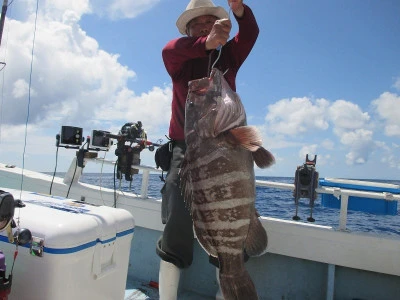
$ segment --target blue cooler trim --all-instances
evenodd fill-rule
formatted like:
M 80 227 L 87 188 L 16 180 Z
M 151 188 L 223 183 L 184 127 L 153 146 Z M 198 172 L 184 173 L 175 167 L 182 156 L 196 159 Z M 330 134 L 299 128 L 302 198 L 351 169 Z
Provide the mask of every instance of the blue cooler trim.
M 98 240 L 94 241 L 74 247 L 70 248 L 50 248 L 45 246 L 43 250 L 45 252 L 43 253 L 56 254 L 69 254 L 81 251 L 88 248 L 94 247 L 100 240 L 96 239 Z
M 97 243 L 106 244 L 116 240 L 117 238 L 125 236 L 130 234 L 134 232 L 134 228 L 118 233 L 117 232 L 116 237 L 115 237 L 105 240 L 96 239 L 96 240 L 82 245 L 70 248 L 54 248 L 44 247 L 44 251 L 45 253 L 56 254 L 69 254 L 81 251 L 85 249 L 90 248 L 96 245 Z
M 134 233 L 134 228 L 117 233 L 115 237 L 105 240 L 95 239 L 97 240 L 93 241 L 74 247 L 68 248 L 56 248 L 44 247 L 44 251 L 45 253 L 54 254 L 69 254 L 78 252 L 95 246 L 97 243 L 106 244 L 116 240 L 118 238 Z M 9 243 L 8 237 L 6 236 L 0 235 L 0 241 L 3 242 Z M 27 248 L 30 248 L 30 245 L 24 245 L 19 247 L 21 247 Z
M 117 233 L 116 236 L 118 237 L 122 237 L 126 235 L 128 235 L 134 233 L 134 228 L 131 229 Z

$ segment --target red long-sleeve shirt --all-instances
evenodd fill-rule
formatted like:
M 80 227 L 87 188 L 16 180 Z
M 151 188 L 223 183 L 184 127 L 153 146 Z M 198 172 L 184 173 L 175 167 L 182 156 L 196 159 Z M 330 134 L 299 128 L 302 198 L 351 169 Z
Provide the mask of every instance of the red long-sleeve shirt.
M 185 103 L 188 92 L 188 82 L 197 79 L 209 76 L 210 60 L 212 66 L 218 55 L 218 51 L 207 51 L 205 48 L 206 36 L 204 37 L 183 37 L 175 39 L 167 43 L 162 52 L 162 55 L 166 69 L 172 79 L 173 87 L 172 113 L 169 130 L 170 139 L 184 141 Z M 236 92 L 236 85 L 235 81 L 238 70 L 247 57 L 255 43 L 258 36 L 259 30 L 256 20 L 251 10 L 248 6 L 244 5 L 245 10 L 242 18 L 235 17 L 239 26 L 239 30 L 235 37 L 228 41 L 222 48 L 222 52 L 220 58 L 215 66 L 222 71 L 229 70 L 224 76 L 232 89 Z

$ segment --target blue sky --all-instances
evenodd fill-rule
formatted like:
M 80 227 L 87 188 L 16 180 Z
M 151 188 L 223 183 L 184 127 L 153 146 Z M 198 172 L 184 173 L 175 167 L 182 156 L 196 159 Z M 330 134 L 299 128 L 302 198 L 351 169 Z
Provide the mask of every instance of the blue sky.
M 276 165 L 266 170 L 256 169 L 256 174 L 270 176 L 293 176 L 297 165 L 303 164 L 306 153 L 318 155 L 317 168 L 321 177 L 398 179 L 400 167 L 400 22 L 400 2 L 396 0 L 357 0 L 305 1 L 246 1 L 256 16 L 260 29 L 260 35 L 252 52 L 240 70 L 237 79 L 237 90 L 245 106 L 249 124 L 257 126 L 263 135 L 264 146 L 276 156 Z M 127 122 L 142 121 L 150 140 L 155 141 L 167 134 L 170 116 L 171 84 L 161 58 L 161 49 L 170 40 L 180 35 L 174 23 L 188 2 L 180 0 L 79 0 L 40 0 L 33 62 L 32 83 L 30 87 L 31 102 L 24 167 L 39 171 L 53 171 L 55 163 L 55 136 L 63 125 L 82 127 L 86 136 L 94 129 L 116 132 Z M 8 64 L 2 72 L 0 112 L 0 162 L 21 166 L 24 146 L 36 1 L 26 0 L 14 0 L 9 7 L 0 52 L 0 59 Z M 59 149 L 58 171 L 66 171 L 75 151 Z M 142 163 L 153 166 L 153 154 L 146 150 L 142 155 Z M 100 172 L 100 165 L 87 166 L 87 172 Z M 227 1 L 215 0 L 215 4 L 228 8 Z M 108 159 L 116 159 L 113 148 L 107 155 Z M 231 36 L 238 30 L 234 25 Z

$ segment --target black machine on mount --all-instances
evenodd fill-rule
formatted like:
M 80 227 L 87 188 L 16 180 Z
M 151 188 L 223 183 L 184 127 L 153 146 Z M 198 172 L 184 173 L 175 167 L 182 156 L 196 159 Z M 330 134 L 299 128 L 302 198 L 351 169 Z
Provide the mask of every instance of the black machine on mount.
M 162 146 L 158 143 L 153 143 L 147 140 L 147 134 L 142 126 L 142 121 L 135 122 L 130 122 L 124 124 L 118 134 L 113 134 L 107 131 L 97 130 L 92 130 L 92 136 L 86 138 L 86 143 L 82 146 L 84 140 L 82 128 L 69 126 L 62 126 L 61 133 L 56 136 L 57 141 L 55 146 L 71 149 L 78 149 L 77 154 L 77 165 L 82 168 L 84 167 L 83 161 L 89 154 L 92 158 L 97 156 L 97 151 L 108 151 L 111 145 L 113 145 L 112 139 L 117 139 L 115 154 L 118 158 L 116 163 L 117 171 L 117 179 L 122 179 L 123 175 L 127 181 L 132 181 L 133 175 L 138 173 L 139 169 L 134 169 L 130 166 L 140 164 L 140 152 L 146 148 L 150 151 L 154 151 L 155 147 Z M 95 152 L 89 152 L 90 150 Z
M 295 178 L 293 195 L 294 197 L 296 208 L 296 213 L 294 217 L 293 215 L 293 220 L 299 221 L 301 219 L 298 215 L 298 207 L 300 198 L 305 198 L 310 199 L 310 217 L 306 218 L 310 222 L 314 222 L 315 220 L 312 216 L 315 201 L 317 197 L 316 189 L 318 186 L 319 173 L 316 170 L 316 165 L 317 155 L 315 155 L 313 160 L 309 160 L 308 153 L 306 156 L 306 162 L 302 166 L 298 166 L 295 173 Z
M 147 145 L 150 151 L 154 151 L 154 146 L 151 142 L 149 145 L 147 143 L 147 133 L 143 130 L 141 120 L 136 123 L 127 123 L 123 125 L 118 135 L 113 137 L 117 139 L 117 149 L 115 150 L 115 154 L 118 158 L 117 163 L 117 179 L 121 179 L 123 174 L 125 177 L 125 181 L 132 181 L 133 175 L 138 173 L 139 170 L 131 168 L 132 165 L 140 165 L 140 154 L 143 149 L 145 149 Z

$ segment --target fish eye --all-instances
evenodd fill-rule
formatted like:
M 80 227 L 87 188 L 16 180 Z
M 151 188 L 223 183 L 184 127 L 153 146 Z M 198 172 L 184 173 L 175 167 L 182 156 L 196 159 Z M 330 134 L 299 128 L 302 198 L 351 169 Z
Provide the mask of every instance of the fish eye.
M 207 93 L 208 89 L 209 88 L 201 88 L 203 89 L 193 90 L 192 93 L 199 96 L 203 96 Z

